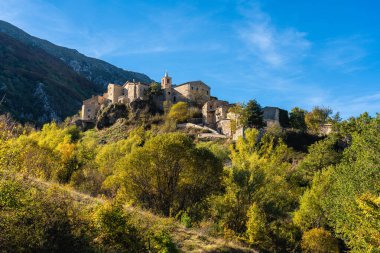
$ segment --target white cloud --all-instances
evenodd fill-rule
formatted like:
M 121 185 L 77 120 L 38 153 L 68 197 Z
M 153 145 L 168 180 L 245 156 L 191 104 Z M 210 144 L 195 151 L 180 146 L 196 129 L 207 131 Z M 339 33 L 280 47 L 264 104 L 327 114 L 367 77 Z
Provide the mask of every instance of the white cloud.
M 256 56 L 258 60 L 273 67 L 283 67 L 300 61 L 305 55 L 311 46 L 311 42 L 306 39 L 306 33 L 300 32 L 296 29 L 291 27 L 280 29 L 273 24 L 269 15 L 260 10 L 259 5 L 254 5 L 247 9 L 249 10 L 244 9 L 243 14 L 246 18 L 246 25 L 242 28 L 239 29 L 239 33 L 240 37 L 247 46 L 247 49 Z

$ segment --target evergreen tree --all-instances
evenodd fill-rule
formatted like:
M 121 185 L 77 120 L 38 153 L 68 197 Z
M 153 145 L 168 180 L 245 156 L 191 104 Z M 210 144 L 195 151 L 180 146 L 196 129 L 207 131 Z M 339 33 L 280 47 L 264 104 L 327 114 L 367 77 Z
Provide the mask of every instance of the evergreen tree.
M 298 107 L 294 107 L 291 111 L 289 120 L 290 122 L 290 126 L 295 129 L 301 130 L 302 131 L 306 131 L 307 127 L 305 121 L 305 115 L 308 112 Z
M 264 126 L 263 117 L 263 113 L 262 108 L 259 103 L 255 100 L 250 100 L 244 108 L 242 118 L 242 122 L 243 126 L 253 128 L 251 127 L 260 128 Z

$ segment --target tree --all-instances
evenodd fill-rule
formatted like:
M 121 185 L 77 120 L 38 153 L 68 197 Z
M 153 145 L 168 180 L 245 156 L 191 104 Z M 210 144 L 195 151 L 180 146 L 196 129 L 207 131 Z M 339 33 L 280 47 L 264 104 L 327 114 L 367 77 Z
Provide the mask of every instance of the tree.
M 168 118 L 177 122 L 185 122 L 189 117 L 188 108 L 188 104 L 185 102 L 178 102 L 171 107 L 168 116 Z
M 308 130 L 309 130 L 314 133 L 319 133 L 321 129 L 322 126 L 327 123 L 330 118 L 331 113 L 332 115 L 332 110 L 329 108 L 320 107 L 316 106 L 318 107 L 314 107 L 312 111 L 305 114 L 305 122 Z
M 298 107 L 295 107 L 291 110 L 289 119 L 290 123 L 290 126 L 295 129 L 301 130 L 302 131 L 306 131 L 307 127 L 305 121 L 305 115 L 308 112 Z
M 131 219 L 127 214 L 123 211 L 121 206 L 107 204 L 100 208 L 95 215 L 95 224 L 97 231 L 98 235 L 95 241 L 107 249 L 106 252 L 145 252 L 144 242 L 141 235 L 136 227 L 132 224 Z
M 315 173 L 331 165 L 335 165 L 339 163 L 339 162 L 342 157 L 342 151 L 338 150 L 337 143 L 339 140 L 336 136 L 331 135 L 326 138 L 315 143 L 308 147 L 308 153 L 302 161 L 298 165 L 298 174 L 304 179 L 299 183 L 308 185 L 312 180 Z
M 366 119 L 365 125 L 361 119 L 357 121 L 358 126 L 352 126 L 352 139 L 351 146 L 346 148 L 339 163 L 317 174 L 313 181 L 310 191 L 306 191 L 301 200 L 301 205 L 295 216 L 295 222 L 304 229 L 322 226 L 332 228 L 335 234 L 340 238 L 355 252 L 376 252 L 380 250 L 379 232 L 380 226 L 378 220 L 378 211 L 379 205 L 377 197 L 380 190 L 379 184 L 380 178 L 380 171 L 379 167 L 380 161 L 380 116 L 374 119 Z M 355 121 L 350 122 L 355 124 Z
M 147 91 L 149 98 L 152 98 L 154 96 L 159 96 L 163 94 L 163 90 L 161 89 L 161 85 L 159 83 L 153 82 L 149 87 L 149 89 Z
M 251 100 L 244 106 L 243 113 L 242 122 L 243 126 L 253 128 L 251 127 L 260 128 L 264 126 L 263 117 L 263 112 L 261 107 L 259 103 L 255 100 Z
M 268 234 L 267 221 L 264 212 L 258 208 L 258 206 L 254 203 L 249 209 L 247 213 L 248 220 L 247 223 L 247 232 L 248 242 L 253 245 L 257 247 L 258 246 L 262 248 L 266 248 L 268 249 L 271 245 L 271 240 Z
M 189 208 L 220 188 L 222 168 L 221 162 L 208 150 L 204 148 L 197 149 L 193 142 L 188 136 L 178 133 L 170 133 L 156 136 L 148 140 L 143 147 L 134 149 L 129 156 L 122 161 L 120 165 L 120 171 L 124 179 L 124 186 L 127 192 L 126 197 L 144 206 L 152 209 L 167 216 L 174 215 L 179 211 Z

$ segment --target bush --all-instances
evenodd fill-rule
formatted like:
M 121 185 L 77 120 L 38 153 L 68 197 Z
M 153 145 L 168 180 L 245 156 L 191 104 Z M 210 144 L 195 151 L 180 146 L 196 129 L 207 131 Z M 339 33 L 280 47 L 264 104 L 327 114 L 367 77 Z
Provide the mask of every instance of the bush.
M 184 102 L 180 102 L 176 104 L 175 104 L 171 107 L 168 115 L 168 119 L 170 119 L 180 123 L 183 122 L 184 122 L 189 118 L 188 105 L 188 104 Z
M 131 222 L 129 217 L 125 213 L 122 209 L 122 207 L 108 204 L 99 209 L 95 216 L 95 225 L 97 229 L 98 236 L 96 242 L 106 248 L 106 252 L 144 252 L 144 244 L 141 236 L 138 230 Z
M 302 237 L 301 248 L 302 246 L 303 252 L 310 253 L 332 253 L 339 252 L 338 244 L 337 239 L 336 239 L 332 236 L 330 232 L 327 231 L 322 228 L 315 228 L 305 232 Z

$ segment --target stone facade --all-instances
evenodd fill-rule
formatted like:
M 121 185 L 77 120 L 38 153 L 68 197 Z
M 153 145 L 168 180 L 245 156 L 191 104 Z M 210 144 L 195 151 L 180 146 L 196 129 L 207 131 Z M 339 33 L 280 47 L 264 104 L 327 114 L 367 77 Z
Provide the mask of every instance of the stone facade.
M 229 106 L 229 103 L 225 101 L 219 100 L 211 100 L 206 102 L 205 102 L 202 108 L 202 112 L 204 124 L 210 127 L 215 128 L 218 121 L 222 120 L 227 118 L 227 114 Z
M 185 102 L 194 103 L 198 105 L 202 105 L 206 102 L 210 100 L 210 87 L 201 81 L 191 81 L 193 82 L 184 83 L 173 87 L 174 91 L 173 98 L 173 102 L 183 101 Z
M 87 121 L 89 121 L 93 120 L 96 116 L 98 110 L 100 109 L 101 105 L 105 103 L 105 100 L 103 96 L 93 96 L 93 97 L 84 101 L 83 102 L 81 113 L 82 117 L 82 120 Z
M 289 125 L 289 121 L 288 112 L 285 110 L 281 109 L 277 107 L 264 107 L 263 110 L 263 120 L 264 122 L 267 126 L 272 125 L 277 125 L 283 127 L 288 127 Z
M 107 92 L 100 96 L 96 96 L 84 101 L 83 101 L 81 117 L 82 120 L 90 121 L 95 119 L 97 112 L 100 108 L 102 104 L 103 105 L 111 103 L 118 103 L 127 104 L 139 99 L 145 100 L 145 92 L 149 87 L 149 85 L 138 82 L 127 82 L 122 86 L 115 84 L 110 83 L 107 87 Z
M 165 101 L 171 103 L 184 102 L 193 103 L 202 106 L 206 102 L 210 100 L 210 87 L 201 81 L 193 81 L 185 83 L 178 85 L 172 85 L 172 78 L 166 72 L 164 77 L 161 80 L 161 87 L 164 91 Z

